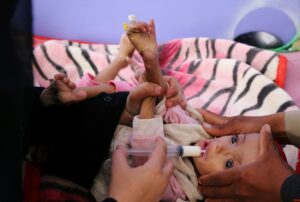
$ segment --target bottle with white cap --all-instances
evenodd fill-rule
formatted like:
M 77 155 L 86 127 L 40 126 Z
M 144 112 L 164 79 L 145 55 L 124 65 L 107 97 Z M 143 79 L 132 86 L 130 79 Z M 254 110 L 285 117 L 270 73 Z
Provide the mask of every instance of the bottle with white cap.
M 136 23 L 137 21 L 137 19 L 135 15 L 131 14 L 129 16 L 128 14 L 128 19 L 129 23 Z

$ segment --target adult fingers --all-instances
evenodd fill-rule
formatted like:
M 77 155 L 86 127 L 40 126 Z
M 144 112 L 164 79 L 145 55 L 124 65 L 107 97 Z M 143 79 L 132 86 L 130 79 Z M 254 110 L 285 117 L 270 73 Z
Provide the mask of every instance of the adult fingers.
M 233 196 L 235 192 L 234 191 L 235 188 L 231 185 L 227 185 L 225 186 L 200 186 L 200 191 L 204 196 L 210 198 L 208 197 L 219 198 L 226 198 L 235 197 Z
M 164 76 L 164 80 L 168 83 L 169 86 L 166 93 L 166 97 L 168 98 L 176 96 L 179 92 L 179 88 L 180 88 L 178 83 L 176 79 L 169 76 Z
M 164 140 L 160 137 L 158 137 L 155 142 L 155 147 L 149 159 L 146 164 L 150 165 L 157 168 L 163 168 L 164 163 L 165 164 L 167 156 L 167 146 Z
M 166 100 L 166 104 L 167 108 L 174 107 L 172 106 L 180 105 L 184 110 L 187 106 L 187 101 L 185 97 L 182 97 L 178 95 L 175 96 L 171 98 L 169 98 Z
M 186 108 L 187 102 L 187 101 L 184 95 L 180 86 L 175 78 L 173 78 L 165 76 L 165 81 L 168 82 L 169 86 L 168 90 L 167 88 L 166 97 L 167 98 L 166 103 L 167 107 L 171 107 L 179 104 L 182 108 Z
M 123 169 L 128 169 L 131 167 L 128 165 L 127 156 L 128 156 L 126 148 L 122 145 L 118 145 L 116 149 L 113 151 L 112 158 L 112 170 L 118 171 L 120 169 L 121 171 L 123 167 Z
M 235 126 L 237 125 L 232 125 L 232 122 L 229 122 L 229 118 L 223 117 L 209 111 L 201 109 L 199 109 L 199 111 L 202 115 L 205 121 L 205 122 L 203 125 L 204 130 L 211 135 L 216 136 L 222 136 L 236 134 L 238 130 L 239 129 Z
M 228 118 L 220 116 L 214 113 L 204 109 L 198 109 L 199 111 L 202 115 L 204 119 L 207 123 L 215 125 L 216 124 L 223 124 L 227 122 L 228 120 Z
M 187 100 L 183 95 L 183 98 L 181 102 L 180 101 L 180 106 L 185 109 L 187 106 Z
M 209 134 L 213 136 L 219 137 L 224 136 L 232 135 L 233 134 L 237 134 L 236 129 L 232 127 L 227 125 L 228 124 L 218 124 L 212 125 L 205 123 L 202 125 L 205 131 Z
M 209 198 L 205 199 L 205 202 L 236 202 L 240 200 L 231 199 L 221 198 L 217 199 L 219 198 Z
M 273 150 L 275 151 L 273 139 L 271 133 L 271 129 L 269 125 L 267 124 L 265 124 L 262 128 L 260 132 L 260 147 L 259 154 L 260 156 L 269 155 L 268 153 Z
M 233 168 L 229 170 L 225 170 L 217 172 L 210 174 L 200 176 L 198 179 L 199 184 L 203 186 L 220 186 L 229 185 L 233 183 L 236 177 L 239 172 L 239 169 L 237 168 Z
M 129 98 L 134 98 L 136 100 L 142 101 L 143 99 L 147 97 L 151 97 L 160 95 L 162 90 L 160 86 L 156 84 L 148 82 L 145 82 L 143 83 L 132 90 L 129 95 L 131 97 Z
M 154 97 L 158 96 L 162 94 L 162 88 L 158 85 L 153 83 L 145 82 L 144 82 L 132 90 L 130 92 L 127 99 L 126 108 L 129 111 L 133 114 L 137 114 L 138 113 L 140 109 L 141 103 L 146 97 Z
M 167 179 L 169 179 L 173 173 L 173 169 L 174 169 L 173 163 L 169 160 L 167 160 L 167 161 L 164 165 L 163 169 L 163 173 L 164 173 Z

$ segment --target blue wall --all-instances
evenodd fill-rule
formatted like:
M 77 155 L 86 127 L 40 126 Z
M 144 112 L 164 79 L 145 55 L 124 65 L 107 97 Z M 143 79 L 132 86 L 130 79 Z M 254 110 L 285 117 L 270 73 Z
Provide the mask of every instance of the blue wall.
M 300 25 L 300 0 L 261 0 L 257 1 L 251 0 L 228 0 L 224 1 L 216 0 L 209 0 L 205 1 L 195 0 L 149 0 L 145 1 L 139 0 L 39 0 L 33 0 L 34 35 L 68 39 L 82 40 L 94 42 L 117 43 L 123 31 L 122 26 L 123 22 L 127 20 L 127 14 L 135 14 L 141 20 L 147 21 L 152 18 L 156 20 L 158 42 L 162 42 L 177 38 L 199 36 L 207 37 L 232 39 L 235 33 L 242 32 L 248 29 L 267 28 L 263 31 L 274 31 L 283 41 L 288 42 L 295 34 L 297 25 Z M 242 19 L 246 16 L 256 16 L 248 14 L 259 8 L 269 7 L 276 11 L 266 17 L 260 16 L 253 19 Z M 244 25 L 238 24 L 242 20 L 249 24 Z M 279 15 L 284 16 L 284 20 L 280 19 Z

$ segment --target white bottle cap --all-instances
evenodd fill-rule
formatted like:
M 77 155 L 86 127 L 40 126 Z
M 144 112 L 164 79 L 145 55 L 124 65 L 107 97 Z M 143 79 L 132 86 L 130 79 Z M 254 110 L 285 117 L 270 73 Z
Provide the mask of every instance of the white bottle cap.
M 197 157 L 201 155 L 201 148 L 198 146 L 182 146 L 183 151 L 182 156 L 183 157 Z
M 127 16 L 129 17 L 128 18 L 129 22 L 136 22 L 137 20 L 136 16 L 131 14 Z

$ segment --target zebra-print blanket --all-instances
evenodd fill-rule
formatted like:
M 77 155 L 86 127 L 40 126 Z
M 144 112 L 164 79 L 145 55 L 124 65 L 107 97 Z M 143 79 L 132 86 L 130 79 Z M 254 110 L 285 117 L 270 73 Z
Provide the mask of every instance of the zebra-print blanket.
M 263 50 L 228 40 L 203 38 L 187 38 L 176 40 L 160 45 L 160 61 L 161 69 L 167 74 L 176 77 L 183 88 L 184 93 L 188 100 L 190 105 L 196 108 L 205 108 L 212 111 L 226 116 L 237 115 L 264 115 L 276 112 L 297 109 L 296 105 L 287 93 L 279 87 L 284 85 L 285 75 L 286 61 L 284 57 L 272 51 Z M 67 41 L 49 40 L 44 43 L 39 45 L 34 49 L 33 68 L 35 81 L 35 85 L 44 86 L 48 85 L 50 80 L 55 73 L 61 72 L 65 72 L 71 80 L 76 81 L 86 73 L 97 74 L 109 64 L 114 58 L 118 50 L 118 45 L 109 44 L 90 44 Z M 116 79 L 130 81 L 134 81 L 133 69 L 129 67 L 120 71 Z M 143 66 L 141 57 L 136 51 L 133 56 L 134 61 Z M 294 168 L 296 162 L 294 158 L 291 163 Z M 298 152 L 293 150 L 292 155 Z

